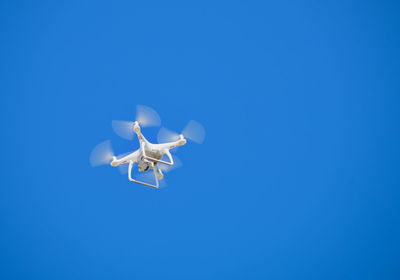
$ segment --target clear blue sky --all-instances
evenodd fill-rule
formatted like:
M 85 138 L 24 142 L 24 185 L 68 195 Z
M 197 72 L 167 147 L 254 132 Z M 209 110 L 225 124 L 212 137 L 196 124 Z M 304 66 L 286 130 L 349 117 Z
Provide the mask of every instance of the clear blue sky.
M 0 1 L 0 67 L 1 141 L 2 147 L 0 201 L 0 279 L 347 279 L 400 279 L 400 147 L 399 120 L 400 30 L 399 5 L 394 1 L 229 1 L 191 2 L 70 1 Z M 111 130 L 112 119 L 133 119 L 136 103 L 151 106 L 159 112 L 165 126 L 179 131 L 190 118 L 202 122 L 208 131 L 204 145 L 189 144 L 177 152 L 185 166 L 167 175 L 169 187 L 159 191 L 133 184 L 111 167 L 90 168 L 88 160 L 91 149 L 102 140 L 111 139 L 118 154 L 136 148 L 138 144 L 118 138 Z M 144 131 L 154 141 L 157 130 L 149 128 Z

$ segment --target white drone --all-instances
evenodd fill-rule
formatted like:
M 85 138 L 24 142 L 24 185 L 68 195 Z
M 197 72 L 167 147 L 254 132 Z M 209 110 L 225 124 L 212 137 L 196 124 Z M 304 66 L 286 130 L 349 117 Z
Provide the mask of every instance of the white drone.
M 137 107 L 136 122 L 124 121 L 112 121 L 112 127 L 116 134 L 131 141 L 136 133 L 140 146 L 138 150 L 118 157 L 114 156 L 111 145 L 109 141 L 102 142 L 93 149 L 90 156 L 90 162 L 92 166 L 96 166 L 104 164 L 109 164 L 114 167 L 128 164 L 128 177 L 130 181 L 155 188 L 160 188 L 160 182 L 164 177 L 163 171 L 166 172 L 170 170 L 172 166 L 179 164 L 171 155 L 170 150 L 179 146 L 185 145 L 188 139 L 198 143 L 203 143 L 205 136 L 205 131 L 201 124 L 193 120 L 189 122 L 180 134 L 175 133 L 165 128 L 161 128 L 157 136 L 159 144 L 150 143 L 142 134 L 141 127 L 150 126 L 159 126 L 161 123 L 159 116 L 154 110 L 146 106 L 138 105 Z M 132 175 L 132 171 L 135 163 L 138 163 L 138 171 L 146 173 L 152 172 L 154 176 L 154 183 L 136 179 Z M 168 157 L 168 161 L 164 160 L 164 156 Z

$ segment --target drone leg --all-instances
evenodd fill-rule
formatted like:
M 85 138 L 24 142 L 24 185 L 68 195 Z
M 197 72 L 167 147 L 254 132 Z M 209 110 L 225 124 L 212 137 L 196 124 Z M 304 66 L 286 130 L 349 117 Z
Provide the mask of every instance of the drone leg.
M 163 162 L 163 163 L 171 165 L 175 164 L 174 163 L 173 158 L 169 150 L 167 149 L 166 148 L 165 153 L 167 156 L 170 162 L 169 163 Z
M 154 174 L 156 182 L 156 185 L 154 185 L 144 182 L 136 180 L 133 178 L 132 177 L 132 171 L 134 164 L 134 162 L 132 161 L 129 162 L 128 176 L 129 180 L 136 183 L 141 184 L 154 188 L 159 188 L 159 182 L 156 174 L 154 170 Z
M 143 156 L 146 157 L 145 154 L 145 143 L 144 142 L 140 142 L 140 148 Z

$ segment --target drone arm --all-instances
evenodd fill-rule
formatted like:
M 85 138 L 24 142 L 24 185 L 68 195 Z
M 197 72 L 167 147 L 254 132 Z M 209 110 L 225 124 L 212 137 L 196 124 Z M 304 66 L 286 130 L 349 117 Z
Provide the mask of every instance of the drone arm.
M 169 150 L 175 148 L 179 146 L 182 146 L 186 144 L 186 139 L 183 138 L 176 141 L 166 143 L 156 144 L 160 149 L 165 149 Z
M 135 162 L 131 161 L 129 163 L 128 177 L 130 181 L 141 184 L 154 188 L 159 188 L 159 184 L 158 179 L 155 173 L 154 172 L 156 183 L 156 185 L 154 185 L 140 181 L 136 180 L 133 178 L 132 177 L 132 170 Z

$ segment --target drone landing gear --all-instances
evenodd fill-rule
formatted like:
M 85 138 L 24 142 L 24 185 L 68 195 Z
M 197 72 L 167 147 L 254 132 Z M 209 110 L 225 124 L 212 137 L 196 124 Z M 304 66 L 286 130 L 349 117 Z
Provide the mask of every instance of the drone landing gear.
M 158 180 L 156 168 L 153 169 L 154 176 L 156 184 L 152 184 L 137 180 L 133 178 L 132 177 L 132 171 L 134 164 L 134 162 L 132 161 L 129 162 L 128 176 L 129 180 L 133 182 L 141 184 L 154 188 L 159 188 L 159 180 Z

